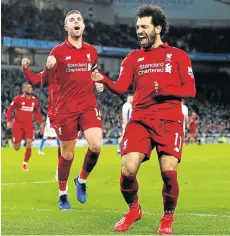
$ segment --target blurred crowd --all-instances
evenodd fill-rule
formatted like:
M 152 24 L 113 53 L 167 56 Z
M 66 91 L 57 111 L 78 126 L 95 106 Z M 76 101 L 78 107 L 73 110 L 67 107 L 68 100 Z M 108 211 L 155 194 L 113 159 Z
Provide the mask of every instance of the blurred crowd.
M 224 73 L 196 73 L 197 95 L 196 99 L 185 101 L 189 108 L 189 112 L 196 111 L 200 117 L 199 134 L 200 137 L 207 136 L 211 136 L 216 134 L 221 135 L 225 135 L 230 134 L 230 103 L 228 97 L 230 89 L 229 76 Z M 103 128 L 103 138 L 118 138 L 121 134 L 121 112 L 122 106 L 126 100 L 126 95 L 119 96 L 111 92 L 107 89 L 102 93 L 97 93 L 98 102 L 101 112 L 104 127 Z M 25 80 L 22 70 L 15 66 L 4 66 L 1 73 L 2 83 L 1 91 L 2 93 L 2 121 L 1 119 L 2 127 L 2 145 L 10 138 L 10 132 L 6 127 L 6 112 L 9 105 L 13 98 L 21 93 L 21 85 Z M 41 111 L 45 120 L 46 117 L 47 105 L 47 87 L 43 88 L 38 85 L 33 87 L 33 94 L 40 99 L 40 103 Z
M 46 9 L 40 10 L 38 9 L 27 1 L 18 1 L 12 5 L 1 4 L 2 8 L 2 14 L 1 18 L 2 22 L 2 35 L 6 36 L 26 38 L 46 40 L 57 41 L 63 41 L 65 34 L 63 27 L 64 21 L 64 14 L 62 10 L 57 8 L 55 9 Z M 172 26 L 169 31 L 168 35 L 165 39 L 170 45 L 178 47 L 187 51 L 188 52 L 205 52 L 226 53 L 230 53 L 230 32 L 229 28 L 198 28 L 176 27 Z M 84 38 L 88 43 L 96 45 L 110 46 L 119 47 L 138 48 L 139 46 L 136 35 L 135 27 L 126 25 L 113 25 L 115 26 L 108 25 L 102 22 L 95 22 L 90 20 L 86 20 L 86 29 L 84 34 Z

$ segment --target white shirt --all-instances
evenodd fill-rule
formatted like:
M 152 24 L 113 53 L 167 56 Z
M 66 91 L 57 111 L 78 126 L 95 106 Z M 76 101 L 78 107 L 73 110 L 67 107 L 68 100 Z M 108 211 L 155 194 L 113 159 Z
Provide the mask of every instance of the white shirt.
M 122 110 L 122 119 L 123 125 L 126 125 L 130 118 L 131 118 L 132 108 L 132 104 L 128 102 L 127 102 L 123 105 Z
M 185 116 L 188 116 L 188 107 L 186 105 L 182 104 L 182 112 L 185 118 Z M 184 122 L 183 127 L 185 132 L 185 119 L 184 117 Z

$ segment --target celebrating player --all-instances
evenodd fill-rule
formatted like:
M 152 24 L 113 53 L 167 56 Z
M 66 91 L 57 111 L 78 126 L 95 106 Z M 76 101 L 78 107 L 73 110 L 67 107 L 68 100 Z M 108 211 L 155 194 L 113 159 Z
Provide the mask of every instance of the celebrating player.
M 57 96 L 58 90 L 57 79 L 56 75 L 51 76 L 53 77 L 50 76 L 47 82 L 49 86 L 48 91 L 48 110 L 47 114 L 46 125 L 43 139 L 41 141 L 39 149 L 39 154 L 44 154 L 43 151 L 43 147 L 47 138 L 56 138 L 57 136 L 52 126 L 53 119 L 52 116 L 54 108 L 54 104 Z M 31 61 L 27 58 L 23 58 L 21 63 L 23 68 L 26 80 L 35 85 L 41 83 L 42 75 L 43 72 L 36 74 L 31 71 L 29 67 Z M 60 144 L 58 139 L 57 138 L 58 150 L 58 158 L 60 155 Z
M 86 180 L 96 164 L 100 153 L 102 142 L 102 124 L 100 116 L 100 111 L 96 103 L 96 97 L 94 93 L 94 83 L 91 79 L 91 72 L 97 68 L 97 63 L 98 57 L 96 49 L 83 41 L 82 37 L 85 27 L 84 20 L 81 13 L 76 10 L 72 10 L 66 15 L 64 28 L 68 33 L 68 37 L 64 42 L 53 49 L 48 57 L 46 67 L 42 76 L 44 80 L 51 74 L 56 74 L 58 78 L 59 92 L 56 100 L 54 118 L 54 127 L 61 142 L 61 156 L 58 165 L 59 193 L 59 209 L 70 209 L 70 205 L 68 200 L 66 187 L 74 155 L 74 149 L 79 129 L 83 131 L 89 146 L 88 150 L 86 154 L 81 172 L 74 180 L 76 185 L 77 199 L 82 203 L 86 203 Z
M 114 82 L 98 72 L 92 72 L 92 79 L 95 81 L 100 81 L 116 93 L 124 94 L 133 81 L 134 87 L 134 98 L 132 116 L 126 127 L 124 136 L 121 144 L 122 166 L 120 180 L 120 188 L 126 202 L 129 206 L 129 210 L 120 221 L 116 223 L 114 229 L 119 232 L 125 231 L 130 227 L 132 223 L 138 220 L 142 217 L 142 213 L 138 199 L 138 183 L 136 177 L 139 168 L 142 162 L 149 159 L 152 149 L 156 146 L 160 166 L 163 183 L 163 188 L 162 192 L 164 209 L 164 213 L 161 218 L 158 230 L 158 234 L 172 234 L 172 224 L 174 220 L 174 213 L 177 202 L 179 190 L 177 178 L 177 166 L 181 159 L 182 146 L 184 134 L 183 133 L 183 116 L 181 106 L 181 98 L 189 98 L 194 97 L 196 92 L 194 78 L 190 59 L 188 55 L 183 51 L 177 48 L 171 47 L 167 43 L 163 43 L 161 39 L 168 30 L 168 23 L 165 14 L 159 6 L 143 5 L 137 9 L 136 14 L 137 16 L 136 29 L 138 39 L 142 48 L 139 50 L 134 50 L 123 60 L 118 81 Z
M 188 138 L 187 143 L 189 144 L 192 138 L 196 144 L 199 144 L 199 142 L 197 138 L 197 131 L 198 127 L 197 127 L 199 123 L 199 118 L 197 114 L 195 113 L 197 112 L 192 112 L 192 114 L 189 118 L 189 127 Z
M 22 139 L 25 139 L 26 146 L 26 150 L 23 164 L 22 171 L 28 171 L 27 165 L 30 159 L 32 150 L 32 144 L 34 135 L 33 126 L 33 114 L 36 118 L 40 125 L 40 132 L 43 133 L 44 128 L 44 124 L 42 116 L 40 112 L 39 103 L 38 99 L 32 96 L 32 86 L 27 82 L 22 85 L 23 94 L 15 97 L 9 107 L 7 113 L 7 127 L 12 129 L 12 136 L 13 146 L 16 151 L 20 149 Z M 12 115 L 15 111 L 15 117 L 12 123 Z
M 124 134 L 125 128 L 127 124 L 131 117 L 132 110 L 133 96 L 132 94 L 128 94 L 127 98 L 127 102 L 123 105 L 122 110 L 122 136 L 119 138 L 118 143 L 118 148 L 117 153 L 120 154 L 120 141 L 121 141 Z

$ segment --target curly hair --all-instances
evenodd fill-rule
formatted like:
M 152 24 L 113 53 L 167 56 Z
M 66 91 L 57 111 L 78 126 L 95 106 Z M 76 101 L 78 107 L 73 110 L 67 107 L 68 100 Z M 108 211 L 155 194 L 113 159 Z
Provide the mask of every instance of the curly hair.
M 149 5 L 143 5 L 136 9 L 135 10 L 135 11 L 137 18 L 148 17 L 152 16 L 152 23 L 155 27 L 156 26 L 160 25 L 162 28 L 160 35 L 163 37 L 167 33 L 169 29 L 169 25 L 167 19 L 167 18 L 164 12 L 159 6 Z

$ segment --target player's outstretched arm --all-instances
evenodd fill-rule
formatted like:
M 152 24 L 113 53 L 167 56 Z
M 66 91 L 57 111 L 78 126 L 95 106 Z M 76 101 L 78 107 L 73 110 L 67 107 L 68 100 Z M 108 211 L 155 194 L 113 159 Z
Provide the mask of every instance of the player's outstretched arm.
M 183 51 L 178 49 L 177 58 L 179 73 L 181 82 L 181 86 L 176 85 L 172 85 L 163 87 L 159 84 L 158 95 L 169 96 L 174 96 L 182 98 L 194 98 L 196 94 L 196 90 L 194 77 L 192 67 L 191 61 L 188 55 L 188 54 Z
M 57 61 L 54 55 L 49 55 L 47 58 L 46 66 L 41 76 L 41 83 L 43 86 L 45 82 L 47 82 L 49 77 L 53 75 L 50 74 L 55 74 L 56 68 L 57 70 L 58 65 Z
M 123 61 L 121 65 L 120 74 L 118 80 L 115 82 L 110 79 L 100 72 L 94 71 L 91 76 L 92 80 L 96 82 L 100 82 L 104 84 L 110 89 L 116 93 L 120 94 L 124 94 L 128 89 L 132 82 L 133 78 L 133 71 L 132 69 L 130 55 L 128 55 Z
M 12 128 L 12 116 L 14 111 L 16 107 L 16 98 L 14 98 L 9 107 L 7 111 L 6 117 L 7 123 L 7 128 Z

